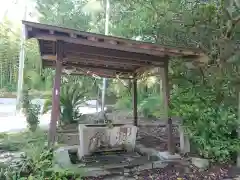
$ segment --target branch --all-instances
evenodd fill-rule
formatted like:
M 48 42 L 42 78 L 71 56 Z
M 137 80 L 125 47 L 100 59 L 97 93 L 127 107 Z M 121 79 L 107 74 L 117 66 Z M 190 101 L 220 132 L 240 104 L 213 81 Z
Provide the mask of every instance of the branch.
M 199 69 L 202 76 L 202 83 L 205 85 L 206 84 L 205 75 L 203 70 L 200 66 Z
M 224 8 L 224 10 L 226 14 L 228 19 L 232 20 L 232 17 L 230 13 L 227 8 Z
M 208 55 L 209 54 L 209 50 L 200 42 L 198 42 L 192 39 L 191 41 L 196 44 L 197 44 L 197 45 L 204 53 L 204 54 Z
M 237 26 L 236 25 L 240 22 L 240 14 L 239 16 L 233 19 L 233 25 Z
M 155 10 L 155 12 L 158 16 L 158 11 L 154 2 L 154 0 L 151 0 L 150 4 L 151 4 L 153 10 Z

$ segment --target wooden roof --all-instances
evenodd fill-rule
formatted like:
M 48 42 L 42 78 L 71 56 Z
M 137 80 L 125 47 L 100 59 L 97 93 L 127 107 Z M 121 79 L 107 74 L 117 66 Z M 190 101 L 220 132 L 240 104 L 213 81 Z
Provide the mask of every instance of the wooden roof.
M 170 57 L 183 57 L 194 58 L 204 55 L 197 49 L 187 49 L 167 47 L 154 44 L 137 41 L 121 38 L 85 32 L 54 26 L 24 21 L 26 38 L 36 38 L 39 43 L 40 52 L 42 59 L 42 64 L 44 68 L 49 67 L 55 68 L 56 54 L 56 41 L 60 40 L 64 42 L 64 54 L 63 65 L 65 69 L 75 69 L 74 73 L 91 73 L 104 77 L 114 77 L 118 76 L 128 78 L 132 77 L 133 74 L 141 74 L 146 67 L 161 67 L 165 65 Z

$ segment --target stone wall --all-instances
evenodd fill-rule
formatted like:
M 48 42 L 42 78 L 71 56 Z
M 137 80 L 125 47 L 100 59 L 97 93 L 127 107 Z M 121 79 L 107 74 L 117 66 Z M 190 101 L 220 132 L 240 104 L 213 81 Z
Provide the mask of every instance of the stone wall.
M 78 130 L 58 130 L 57 135 L 57 142 L 60 144 L 64 144 L 69 146 L 78 145 L 79 145 L 79 137 Z

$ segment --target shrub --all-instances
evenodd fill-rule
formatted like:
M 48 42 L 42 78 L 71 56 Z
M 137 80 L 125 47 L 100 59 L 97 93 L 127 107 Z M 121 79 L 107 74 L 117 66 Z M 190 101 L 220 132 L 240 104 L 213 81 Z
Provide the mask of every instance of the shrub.
M 192 142 L 193 147 L 201 157 L 212 159 L 213 161 L 224 162 L 228 161 L 239 151 L 240 147 L 240 142 L 238 138 L 236 133 L 236 129 L 238 124 L 237 118 L 236 111 L 229 106 L 222 103 L 218 103 L 214 100 L 214 96 L 205 89 L 204 92 L 199 92 L 195 89 L 191 89 L 183 91 L 175 92 L 171 99 L 173 114 L 183 118 L 183 125 L 187 134 L 189 135 Z M 202 98 L 206 96 L 207 98 Z
M 79 111 L 79 106 L 86 101 L 84 101 L 84 97 L 86 94 L 86 92 L 80 85 L 76 84 L 63 84 L 61 88 L 60 95 L 60 108 L 59 106 L 60 112 L 60 121 L 61 125 L 72 124 L 70 123 L 75 123 L 80 119 L 82 115 Z M 43 109 L 43 113 L 47 113 L 52 107 L 52 98 L 50 95 L 45 102 L 44 105 Z
M 70 180 L 76 180 L 81 178 L 81 174 L 74 171 L 68 170 L 64 170 L 60 168 L 54 168 L 53 159 L 53 150 L 48 150 L 46 149 L 42 146 L 36 146 L 36 144 L 35 143 L 34 149 L 29 149 L 30 154 L 26 152 L 26 155 L 22 156 L 20 161 L 13 163 L 9 166 L 0 166 L 0 179 L 3 180 L 43 180 L 47 179 L 52 180 L 60 180 L 58 179 L 65 180 L 63 179 Z
M 31 147 L 28 146 L 34 146 L 39 147 L 39 145 L 43 145 L 44 143 L 47 139 L 47 133 L 39 129 L 40 130 L 38 130 L 34 132 L 28 131 L 19 133 L 7 134 L 2 138 L 1 137 L 1 142 L 0 149 L 6 151 L 22 151 L 22 149 L 27 150 L 27 149 L 31 150 Z
M 28 124 L 29 130 L 33 131 L 32 132 L 36 131 L 37 127 L 39 123 L 39 119 L 40 111 L 41 108 L 39 104 L 33 104 L 31 100 L 32 100 L 29 95 L 29 89 L 25 87 L 23 91 L 23 96 L 22 103 L 23 111 L 26 117 L 26 120 Z

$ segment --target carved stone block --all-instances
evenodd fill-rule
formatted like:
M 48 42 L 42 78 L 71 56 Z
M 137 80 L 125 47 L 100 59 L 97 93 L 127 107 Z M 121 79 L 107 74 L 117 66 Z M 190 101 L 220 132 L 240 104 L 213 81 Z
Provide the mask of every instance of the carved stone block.
M 78 155 L 80 159 L 84 156 L 93 153 L 97 151 L 112 150 L 126 149 L 128 151 L 133 151 L 135 147 L 137 130 L 137 127 L 132 125 L 124 125 L 112 124 L 110 128 L 105 124 L 97 124 L 89 125 L 79 124 L 79 134 L 80 146 L 78 150 Z

